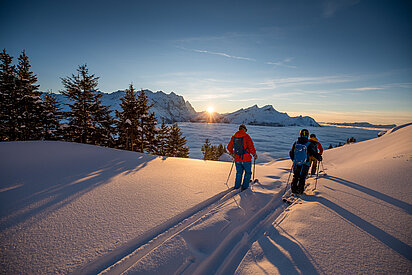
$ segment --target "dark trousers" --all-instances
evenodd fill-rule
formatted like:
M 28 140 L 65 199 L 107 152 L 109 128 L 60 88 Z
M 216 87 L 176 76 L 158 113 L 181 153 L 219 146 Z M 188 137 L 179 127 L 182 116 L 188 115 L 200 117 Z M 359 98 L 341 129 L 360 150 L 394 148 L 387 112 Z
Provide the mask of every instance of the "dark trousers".
M 305 165 L 295 165 L 293 169 L 294 174 L 293 175 L 293 179 L 291 185 L 292 194 L 293 193 L 302 194 L 304 190 L 305 186 L 305 181 L 309 170 L 309 166 Z

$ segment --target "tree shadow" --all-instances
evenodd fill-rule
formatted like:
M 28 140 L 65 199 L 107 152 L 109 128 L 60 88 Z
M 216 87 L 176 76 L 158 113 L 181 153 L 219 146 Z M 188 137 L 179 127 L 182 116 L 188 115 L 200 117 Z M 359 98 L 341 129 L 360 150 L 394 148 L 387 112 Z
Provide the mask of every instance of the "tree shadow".
M 97 187 L 110 182 L 110 179 L 122 173 L 128 174 L 139 170 L 145 167 L 148 163 L 158 157 L 150 155 L 145 155 L 133 152 L 123 151 L 116 152 L 115 154 L 105 153 L 101 154 L 101 150 L 90 150 L 87 156 L 77 159 L 69 154 L 64 158 L 51 164 L 52 169 L 46 165 L 42 164 L 32 167 L 20 167 L 24 177 L 19 176 L 15 171 L 7 180 L 11 183 L 7 184 L 12 186 L 16 180 L 18 181 L 20 177 L 22 182 L 20 188 L 7 188 L 7 186 L 0 191 L 0 232 L 4 230 L 30 220 L 34 216 L 38 215 L 45 216 L 52 212 L 57 210 L 72 202 L 86 193 Z M 27 177 L 31 172 L 33 177 Z M 32 219 L 34 222 L 39 219 Z
M 369 188 L 350 181 L 337 177 L 328 175 L 324 175 L 323 178 L 328 179 L 330 180 L 357 190 L 386 202 L 403 210 L 409 214 L 412 214 L 412 205 L 405 202 L 389 196 L 385 194 L 379 192 L 375 190 Z
M 339 215 L 343 218 L 356 226 L 369 234 L 390 248 L 410 261 L 412 261 L 412 247 L 405 243 L 401 241 L 374 225 L 338 205 L 327 199 L 323 197 L 305 196 L 301 198 L 306 201 L 312 202 L 316 202 L 320 203 L 326 207 Z
M 257 240 L 265 256 L 278 270 L 280 274 L 319 274 L 319 273 L 307 255 L 307 254 L 299 244 L 290 238 L 283 235 L 272 225 L 266 232 L 264 237 Z

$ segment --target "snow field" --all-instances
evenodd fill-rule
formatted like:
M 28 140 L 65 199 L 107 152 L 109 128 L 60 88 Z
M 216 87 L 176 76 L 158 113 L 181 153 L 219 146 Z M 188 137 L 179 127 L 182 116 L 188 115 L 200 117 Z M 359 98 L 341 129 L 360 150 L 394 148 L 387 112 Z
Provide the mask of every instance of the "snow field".
M 232 163 L 159 157 L 87 145 L 59 142 L 20 142 L 0 143 L 0 252 L 2 256 L 0 270 L 2 274 L 52 273 L 111 274 L 172 274 L 359 274 L 408 274 L 412 272 L 412 191 L 410 187 L 412 172 L 412 125 L 390 131 L 380 138 L 328 150 L 324 154 L 324 172 L 318 180 L 317 191 L 311 191 L 315 181 L 314 177 L 309 178 L 307 193 L 289 207 L 280 201 L 292 162 L 287 160 L 256 165 L 256 177 L 260 180 L 252 188 L 241 193 L 229 190 L 225 183 Z M 234 170 L 228 184 L 233 187 Z
M 317 190 L 312 194 L 308 191 L 296 205 L 289 207 L 251 246 L 237 270 L 237 274 L 293 274 L 297 273 L 312 274 L 322 273 L 327 274 L 410 274 L 412 270 L 412 191 L 410 187 L 412 172 L 411 166 L 412 156 L 412 143 L 410 137 L 412 133 L 412 127 L 407 127 L 379 138 L 326 151 L 324 155 L 326 174 L 319 178 Z

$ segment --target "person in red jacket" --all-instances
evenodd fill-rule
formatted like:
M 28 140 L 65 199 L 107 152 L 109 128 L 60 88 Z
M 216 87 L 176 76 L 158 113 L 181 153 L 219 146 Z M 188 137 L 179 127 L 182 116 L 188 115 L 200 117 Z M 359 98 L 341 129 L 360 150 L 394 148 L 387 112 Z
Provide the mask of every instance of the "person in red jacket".
M 227 147 L 229 152 L 234 159 L 236 168 L 236 176 L 234 189 L 242 188 L 242 190 L 247 189 L 249 185 L 252 173 L 251 171 L 252 163 L 251 165 L 252 156 L 257 159 L 256 151 L 252 140 L 247 133 L 247 129 L 245 125 L 241 124 L 238 131 L 233 135 Z M 243 183 L 242 185 L 242 176 L 244 172 Z
M 310 137 L 310 142 L 314 143 L 316 145 L 318 154 L 321 155 L 323 154 L 323 148 L 319 141 L 318 140 L 315 134 L 311 134 Z M 315 157 L 311 156 L 310 158 L 311 166 L 312 164 L 311 173 L 312 176 L 317 174 L 316 173 L 317 169 L 318 161 Z

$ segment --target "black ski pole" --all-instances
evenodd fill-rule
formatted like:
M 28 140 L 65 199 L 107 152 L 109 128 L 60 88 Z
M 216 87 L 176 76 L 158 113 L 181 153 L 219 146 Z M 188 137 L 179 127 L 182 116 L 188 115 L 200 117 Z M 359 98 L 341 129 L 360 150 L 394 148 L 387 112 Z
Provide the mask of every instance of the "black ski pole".
M 288 178 L 286 187 L 285 188 L 284 192 L 282 196 L 285 194 L 289 183 L 290 177 L 293 167 L 294 163 L 292 161 L 292 167 L 291 165 L 290 172 Z
M 254 162 L 253 173 L 253 183 L 255 179 L 255 166 L 256 158 L 254 158 Z
M 315 184 L 315 188 L 312 190 L 315 191 L 316 190 L 318 178 L 319 176 L 319 169 L 320 165 L 318 165 L 317 170 L 317 174 Z
M 233 158 L 233 160 L 229 174 L 227 180 L 225 184 L 227 185 L 227 186 L 229 190 L 228 182 L 232 171 L 235 160 Z
M 320 161 L 320 164 L 321 162 L 323 172 L 325 173 L 325 170 L 323 165 L 323 161 Z

